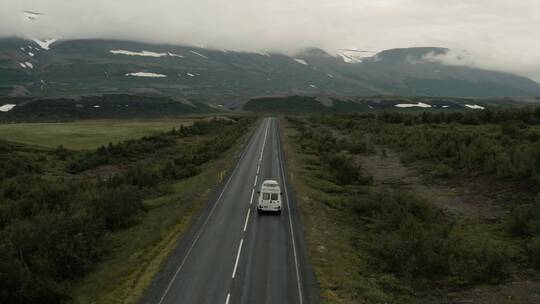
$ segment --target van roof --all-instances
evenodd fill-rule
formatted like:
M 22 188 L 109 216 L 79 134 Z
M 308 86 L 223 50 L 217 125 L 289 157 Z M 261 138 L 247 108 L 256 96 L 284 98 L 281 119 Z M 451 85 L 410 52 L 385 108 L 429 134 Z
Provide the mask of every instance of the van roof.
M 262 185 L 268 187 L 278 187 L 279 185 L 277 181 L 273 180 L 265 180 Z

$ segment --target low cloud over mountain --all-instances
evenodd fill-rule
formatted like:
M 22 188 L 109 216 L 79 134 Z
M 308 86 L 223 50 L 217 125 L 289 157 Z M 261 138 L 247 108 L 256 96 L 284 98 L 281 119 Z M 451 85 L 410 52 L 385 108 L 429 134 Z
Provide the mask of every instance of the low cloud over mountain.
M 224 1 L 220 0 L 181 1 L 171 0 L 145 1 L 115 0 L 74 1 L 64 0 L 42 1 L 38 0 L 4 0 L 0 6 L 0 36 L 12 36 L 67 39 L 90 38 L 123 39 L 148 42 L 181 44 L 247 51 L 278 51 L 291 54 L 307 47 L 318 47 L 334 54 L 338 49 L 353 48 L 376 51 L 400 47 L 435 46 L 468 51 L 466 59 L 460 59 L 452 53 L 438 59 L 442 62 L 516 73 L 540 81 L 540 40 L 536 39 L 540 25 L 540 3 L 536 0 L 525 0 L 510 2 L 506 0 L 449 1 L 443 0 L 349 0 L 327 1 L 323 0 L 273 1 L 251 0 Z

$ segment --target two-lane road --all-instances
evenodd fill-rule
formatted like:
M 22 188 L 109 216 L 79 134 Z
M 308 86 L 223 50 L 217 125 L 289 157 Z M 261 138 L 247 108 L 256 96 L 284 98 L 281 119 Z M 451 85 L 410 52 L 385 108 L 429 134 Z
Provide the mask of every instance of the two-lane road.
M 143 303 L 164 304 L 183 303 L 315 303 L 317 298 L 313 275 L 309 268 L 305 254 L 303 237 L 296 207 L 284 171 L 277 121 L 271 118 L 265 118 L 261 123 L 246 146 L 235 167 L 206 209 L 182 238 L 164 268 L 155 279 L 145 297 Z M 257 192 L 262 182 L 267 179 L 278 180 L 283 190 L 283 203 L 284 209 L 281 215 L 258 215 L 256 211 Z

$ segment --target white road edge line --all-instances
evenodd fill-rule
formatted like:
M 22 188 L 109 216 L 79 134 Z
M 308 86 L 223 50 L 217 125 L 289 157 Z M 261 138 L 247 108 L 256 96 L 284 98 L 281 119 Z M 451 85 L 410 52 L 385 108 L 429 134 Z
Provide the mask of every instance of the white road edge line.
M 258 175 L 256 175 L 254 183 L 254 187 L 257 185 Z
M 237 253 L 236 260 L 232 275 L 232 279 L 236 278 L 235 277 L 238 265 L 241 252 L 243 243 L 243 237 L 240 242 L 239 248 Z
M 174 274 L 160 300 L 157 304 L 161 304 L 165 298 L 173 284 L 195 245 L 200 237 L 213 213 L 216 207 L 220 201 L 232 178 L 237 170 L 238 167 L 245 155 L 248 150 L 250 145 L 256 141 L 250 139 L 243 152 L 236 164 L 233 170 L 228 179 L 215 203 L 200 229 L 199 230 L 194 240 L 190 246 L 188 250 L 181 263 Z M 252 138 L 253 139 L 256 137 L 255 134 Z M 266 133 L 268 129 L 268 125 L 266 131 Z
M 270 124 L 271 119 L 267 119 L 267 124 L 265 132 L 264 141 L 263 139 L 263 144 L 260 155 L 259 162 L 259 167 L 262 160 L 263 154 L 266 142 L 268 132 L 268 128 Z
M 250 202 L 250 206 L 252 204 L 254 196 L 254 193 L 255 189 L 252 189 L 252 192 Z
M 230 293 L 228 293 L 226 299 L 225 304 L 228 304 L 230 299 Z
M 251 208 L 248 208 L 248 213 L 247 213 L 245 222 L 243 230 L 244 232 L 246 231 L 249 219 L 250 213 Z
M 291 211 L 289 203 L 288 194 L 285 179 L 282 160 L 281 151 L 282 153 L 281 147 L 280 138 L 279 135 L 277 140 L 278 146 L 278 160 L 281 168 L 280 172 L 282 177 L 283 187 L 285 191 L 285 197 L 287 204 L 289 224 L 291 235 L 295 265 L 297 279 L 297 283 L 299 298 L 299 303 L 302 304 L 303 302 L 302 291 L 298 263 L 297 253 L 295 241 L 294 236 L 294 231 L 292 223 Z

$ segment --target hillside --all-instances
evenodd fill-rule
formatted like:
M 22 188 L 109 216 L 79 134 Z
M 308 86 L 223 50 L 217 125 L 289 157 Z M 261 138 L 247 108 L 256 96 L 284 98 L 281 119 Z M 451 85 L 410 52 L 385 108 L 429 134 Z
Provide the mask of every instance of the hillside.
M 247 53 L 182 46 L 149 44 L 133 42 L 106 40 L 33 41 L 12 38 L 0 40 L 0 95 L 23 96 L 57 96 L 102 93 L 130 93 L 161 94 L 214 101 L 219 104 L 240 97 L 283 95 L 316 95 L 325 94 L 345 96 L 389 95 L 412 96 L 461 96 L 478 97 L 501 96 L 540 96 L 540 85 L 527 78 L 504 73 L 457 66 L 447 66 L 424 59 L 427 54 L 447 52 L 438 48 L 420 48 L 387 50 L 366 58 L 356 58 L 349 55 L 331 55 L 319 49 L 309 49 L 293 57 L 273 53 L 269 54 Z
M 163 96 L 153 96 L 118 94 L 106 94 L 98 96 L 86 96 L 74 98 L 69 97 L 53 98 L 0 97 L 0 123 L 11 122 L 36 122 L 69 121 L 81 119 L 140 118 L 150 118 L 194 114 L 206 114 L 220 112 L 220 110 L 212 108 L 206 104 Z

